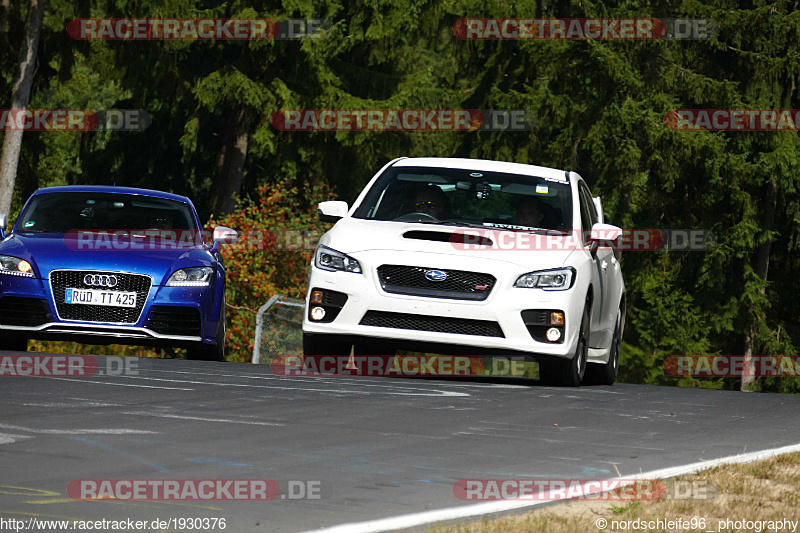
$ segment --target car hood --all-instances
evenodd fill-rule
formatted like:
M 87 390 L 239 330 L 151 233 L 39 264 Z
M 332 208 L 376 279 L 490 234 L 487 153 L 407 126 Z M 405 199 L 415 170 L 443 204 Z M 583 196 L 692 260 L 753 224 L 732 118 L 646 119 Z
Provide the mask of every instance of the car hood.
M 360 252 L 373 252 L 377 251 L 439 254 L 464 258 L 466 267 L 472 259 L 501 262 L 533 270 L 562 267 L 573 253 L 587 253 L 578 246 L 576 235 L 538 235 L 534 233 L 486 228 L 478 228 L 411 222 L 365 220 L 346 217 L 340 221 L 320 239 L 320 243 L 347 254 L 353 254 L 357 257 Z
M 160 241 L 156 240 L 133 242 L 120 237 L 112 246 L 93 246 L 100 249 L 81 249 L 76 239 L 65 238 L 64 234 L 11 234 L 0 243 L 0 255 L 9 255 L 24 259 L 31 263 L 38 277 L 48 279 L 51 271 L 60 269 L 77 270 L 117 271 L 144 274 L 151 276 L 154 284 L 162 284 L 165 277 L 177 269 L 192 266 L 212 266 L 213 258 L 206 245 L 162 246 Z

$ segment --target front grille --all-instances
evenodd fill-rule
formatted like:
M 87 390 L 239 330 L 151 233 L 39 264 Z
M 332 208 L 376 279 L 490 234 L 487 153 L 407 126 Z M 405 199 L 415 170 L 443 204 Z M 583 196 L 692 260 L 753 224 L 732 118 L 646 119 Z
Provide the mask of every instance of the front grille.
M 493 275 L 467 271 L 396 265 L 383 265 L 377 268 L 378 275 L 382 288 L 387 292 L 392 293 L 442 298 L 476 300 L 485 300 L 489 295 L 496 281 Z M 439 270 L 447 275 L 446 279 L 439 281 L 432 281 L 426 278 L 426 271 Z
M 160 334 L 191 336 L 201 336 L 201 321 L 200 312 L 196 308 L 177 306 L 153 306 L 149 316 L 147 327 Z
M 57 270 L 50 273 L 50 277 L 56 308 L 61 319 L 70 320 L 92 322 L 125 323 L 136 323 L 141 313 L 147 299 L 152 281 L 150 277 L 145 275 L 102 271 L 77 271 Z M 111 291 L 136 292 L 136 306 L 132 308 L 79 304 L 65 304 L 66 288 L 91 289 L 100 288 L 84 284 L 83 279 L 87 273 L 116 275 L 118 283 Z
M 37 298 L 17 297 L 9 296 L 0 299 L 0 324 L 16 326 L 25 326 L 32 327 L 41 325 L 50 321 L 48 314 L 45 300 Z
M 434 332 L 493 337 L 504 337 L 502 330 L 497 322 L 480 320 L 435 316 L 419 315 L 379 311 L 368 311 L 360 321 L 361 325 Z

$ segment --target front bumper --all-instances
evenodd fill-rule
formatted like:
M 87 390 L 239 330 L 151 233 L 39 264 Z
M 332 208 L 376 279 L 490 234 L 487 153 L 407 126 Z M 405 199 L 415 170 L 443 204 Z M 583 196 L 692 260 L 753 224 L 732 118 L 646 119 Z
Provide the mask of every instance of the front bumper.
M 563 358 L 571 357 L 574 352 L 585 299 L 585 289 L 576 281 L 572 288 L 564 291 L 550 291 L 513 287 L 514 280 L 528 271 L 510 263 L 489 259 L 471 259 L 467 267 L 470 271 L 491 273 L 497 280 L 488 297 L 482 301 L 409 295 L 386 292 L 382 287 L 376 269 L 382 264 L 399 262 L 399 258 L 390 259 L 379 253 L 350 254 L 360 262 L 364 274 L 325 271 L 311 265 L 303 331 L 308 334 L 348 336 L 355 340 L 381 339 L 399 347 L 409 345 L 443 348 L 466 355 L 481 353 L 519 353 L 532 356 L 541 355 Z M 522 313 L 530 310 L 559 310 L 564 312 L 564 335 L 560 342 L 538 342 L 526 326 Z M 332 322 L 313 321 L 308 314 L 314 306 L 310 299 L 313 288 L 344 293 L 348 298 Z M 465 259 L 443 254 L 403 253 L 402 264 L 444 270 L 465 270 Z M 425 323 L 431 323 L 430 328 L 449 329 L 456 332 L 423 330 Z M 367 325 L 384 323 L 394 326 Z
M 67 340 L 97 344 L 130 344 L 160 346 L 188 346 L 200 342 L 215 343 L 219 311 L 214 284 L 208 287 L 171 287 L 152 285 L 147 292 L 141 312 L 133 322 L 126 323 L 63 319 L 59 314 L 50 280 L 45 279 L 0 275 L 0 330 L 3 334 L 43 340 Z

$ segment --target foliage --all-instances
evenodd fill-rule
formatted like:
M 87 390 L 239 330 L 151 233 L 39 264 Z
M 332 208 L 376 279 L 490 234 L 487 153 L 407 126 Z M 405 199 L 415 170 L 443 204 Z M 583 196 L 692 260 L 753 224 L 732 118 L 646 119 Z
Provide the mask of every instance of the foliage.
M 272 185 L 262 185 L 257 188 L 255 198 L 242 201 L 236 212 L 219 220 L 211 219 L 208 230 L 219 225 L 235 228 L 241 235 L 237 243 L 223 246 L 222 251 L 227 271 L 228 330 L 226 336 L 227 359 L 231 361 L 249 361 L 253 351 L 253 336 L 258 308 L 276 294 L 296 298 L 305 297 L 308 266 L 317 240 L 328 226 L 317 220 L 316 203 L 332 198 L 328 186 L 304 181 L 297 185 L 288 177 Z
M 352 200 L 379 167 L 395 157 L 427 155 L 500 159 L 577 170 L 603 199 L 608 221 L 627 228 L 699 228 L 713 231 L 717 244 L 707 252 L 626 252 L 622 259 L 626 279 L 628 319 L 622 354 L 622 379 L 635 382 L 697 385 L 665 376 L 662 362 L 671 355 L 714 353 L 797 354 L 800 335 L 800 253 L 800 143 L 797 132 L 767 133 L 676 131 L 665 126 L 665 113 L 679 108 L 798 109 L 800 13 L 792 2 L 777 0 L 742 4 L 728 0 L 703 2 L 625 1 L 540 2 L 392 0 L 357 1 L 129 0 L 50 0 L 32 98 L 38 107 L 84 106 L 141 108 L 154 118 L 147 131 L 25 134 L 14 209 L 38 186 L 66 183 L 115 183 L 164 189 L 192 197 L 206 221 L 210 216 L 212 182 L 230 118 L 243 110 L 249 141 L 242 177 L 240 211 L 208 224 L 224 223 L 242 230 L 307 231 L 322 229 L 313 220 L 314 203 L 325 197 Z M 275 110 L 304 108 L 525 109 L 537 118 L 531 131 L 450 133 L 351 132 L 280 132 L 269 124 Z M 647 17 L 712 19 L 720 30 L 709 39 L 638 41 L 465 41 L 454 36 L 453 23 L 461 17 L 532 17 Z M 159 17 L 323 18 L 328 26 L 320 38 L 266 41 L 74 41 L 64 33 L 64 22 L 77 17 Z M 273 293 L 301 296 L 310 251 L 248 250 L 239 247 L 225 251 L 230 264 L 229 304 L 249 309 L 229 309 L 232 360 L 247 358 L 255 310 Z M 7 33 L 0 33 L 0 102 L 9 98 L 27 9 L 24 2 L 12 2 Z M 797 392 L 792 380 L 761 380 L 760 390 Z M 736 388 L 736 380 L 704 382 L 705 386 Z

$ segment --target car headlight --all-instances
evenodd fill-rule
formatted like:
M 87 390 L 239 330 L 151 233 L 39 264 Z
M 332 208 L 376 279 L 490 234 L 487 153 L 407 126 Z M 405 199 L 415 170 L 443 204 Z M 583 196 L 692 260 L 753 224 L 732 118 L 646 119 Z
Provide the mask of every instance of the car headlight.
M 565 290 L 571 288 L 575 275 L 575 270 L 571 268 L 556 269 L 543 271 L 536 271 L 524 274 L 517 279 L 514 286 L 524 288 L 540 288 L 546 290 Z
M 341 271 L 357 273 L 362 273 L 361 267 L 358 261 L 340 252 L 322 245 L 319 245 L 315 252 L 315 266 L 323 270 L 334 271 Z
M 30 263 L 23 259 L 11 256 L 0 255 L 0 274 L 13 275 L 27 277 L 34 277 L 33 270 Z
M 214 270 L 212 267 L 194 267 L 178 270 L 171 275 L 166 284 L 168 286 L 191 286 L 196 287 L 205 286 L 209 286 Z

